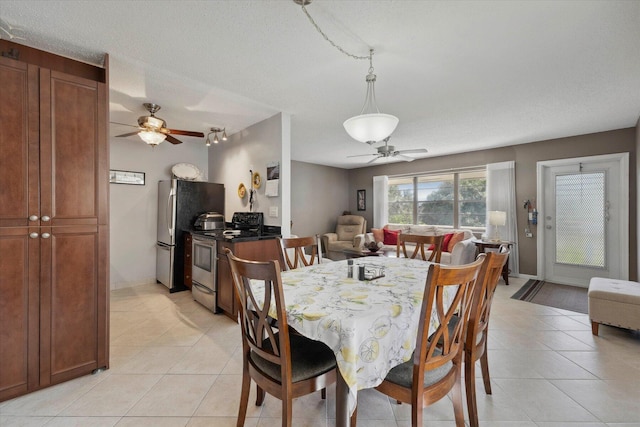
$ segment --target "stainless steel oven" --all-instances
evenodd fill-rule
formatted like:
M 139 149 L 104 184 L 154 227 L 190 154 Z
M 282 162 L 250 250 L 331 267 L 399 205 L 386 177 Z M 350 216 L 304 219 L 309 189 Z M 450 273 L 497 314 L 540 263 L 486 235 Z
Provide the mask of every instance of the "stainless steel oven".
M 192 240 L 192 294 L 194 299 L 213 312 L 216 312 L 217 272 L 217 255 L 216 240 L 200 237 L 197 235 L 193 235 Z

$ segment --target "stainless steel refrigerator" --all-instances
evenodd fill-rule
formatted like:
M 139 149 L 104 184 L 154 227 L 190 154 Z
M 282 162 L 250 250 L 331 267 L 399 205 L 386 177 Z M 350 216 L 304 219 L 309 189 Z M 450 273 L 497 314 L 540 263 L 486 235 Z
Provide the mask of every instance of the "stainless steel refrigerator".
M 193 224 L 199 215 L 206 212 L 217 212 L 224 215 L 224 188 L 223 184 L 189 181 L 175 179 L 158 182 L 158 212 L 156 258 L 156 280 L 169 288 L 171 292 L 186 290 L 184 283 L 184 249 L 185 232 L 193 229 Z

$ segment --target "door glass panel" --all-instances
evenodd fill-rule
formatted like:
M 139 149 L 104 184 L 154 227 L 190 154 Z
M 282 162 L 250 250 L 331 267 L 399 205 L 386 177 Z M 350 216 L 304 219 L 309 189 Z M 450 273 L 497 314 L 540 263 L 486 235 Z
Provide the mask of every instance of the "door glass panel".
M 212 259 L 212 255 L 213 247 L 208 245 L 204 245 L 195 243 L 193 246 L 193 265 L 201 269 L 211 272 L 213 271 Z
M 556 239 L 555 243 L 556 251 L 555 263 L 578 265 L 599 268 L 605 268 L 605 172 L 600 172 L 561 175 L 557 175 L 555 181 L 556 193 Z

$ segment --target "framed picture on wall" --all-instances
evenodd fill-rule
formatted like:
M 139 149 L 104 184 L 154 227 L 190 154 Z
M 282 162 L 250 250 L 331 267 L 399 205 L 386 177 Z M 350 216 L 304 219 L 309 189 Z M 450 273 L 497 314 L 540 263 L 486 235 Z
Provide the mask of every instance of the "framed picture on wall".
M 141 185 L 145 185 L 145 173 L 143 172 L 124 171 L 118 170 L 110 170 L 110 178 L 108 182 L 118 184 Z
M 365 211 L 366 209 L 366 190 L 362 189 L 361 190 L 357 190 L 357 210 L 360 211 Z

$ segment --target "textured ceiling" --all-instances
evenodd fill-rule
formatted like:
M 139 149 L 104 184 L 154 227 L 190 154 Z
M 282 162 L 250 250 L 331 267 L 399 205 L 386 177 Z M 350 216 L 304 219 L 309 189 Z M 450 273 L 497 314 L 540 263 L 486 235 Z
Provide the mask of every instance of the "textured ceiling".
M 390 142 L 398 149 L 428 148 L 427 157 L 634 126 L 640 114 L 640 1 L 350 1 L 316 0 L 307 9 L 327 35 L 349 52 L 365 56 L 370 46 L 375 48 L 376 93 L 380 110 L 400 117 L 400 123 Z M 17 42 L 98 64 L 104 53 L 110 53 L 111 121 L 133 123 L 145 112 L 141 102 L 156 102 L 163 107 L 159 115 L 173 128 L 206 132 L 209 127 L 226 127 L 231 134 L 281 111 L 292 114 L 292 159 L 347 168 L 364 166 L 370 157 L 346 158 L 350 155 L 375 153 L 375 148 L 348 138 L 341 122 L 359 112 L 364 100 L 368 62 L 354 60 L 338 52 L 318 34 L 297 4 L 290 0 L 162 1 L 0 1 L 0 27 L 11 30 Z M 111 125 L 112 136 L 128 131 L 128 127 Z M 203 143 L 199 138 L 184 138 L 186 143 Z

